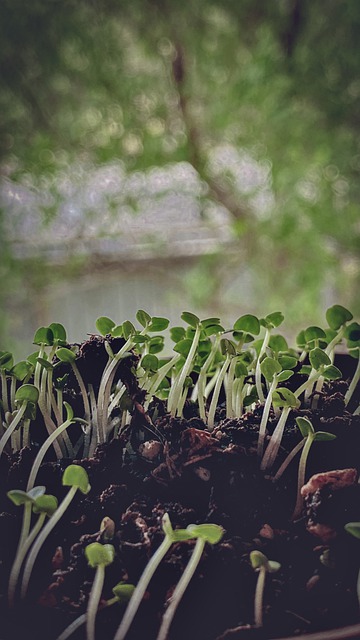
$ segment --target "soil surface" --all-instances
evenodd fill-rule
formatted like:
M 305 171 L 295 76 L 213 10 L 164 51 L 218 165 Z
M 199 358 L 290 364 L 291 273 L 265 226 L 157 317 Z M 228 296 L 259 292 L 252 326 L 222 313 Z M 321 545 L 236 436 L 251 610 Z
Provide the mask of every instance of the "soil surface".
M 301 517 L 295 522 L 290 519 L 295 508 L 298 458 L 294 459 L 278 482 L 260 472 L 256 446 L 262 406 L 238 419 L 220 419 L 210 434 L 190 403 L 186 405 L 183 419 L 169 418 L 161 401 L 156 401 L 145 415 L 142 406 L 143 396 L 131 378 L 129 361 L 119 373 L 127 382 L 134 408 L 131 421 L 118 438 L 97 447 L 94 457 L 75 461 L 88 471 L 91 491 L 85 496 L 78 492 L 70 506 L 47 540 L 37 560 L 26 601 L 9 611 L 7 607 L 7 582 L 19 538 L 22 513 L 5 495 L 9 489 L 25 489 L 31 466 L 39 447 L 38 436 L 32 435 L 32 445 L 11 456 L 4 454 L 1 459 L 0 522 L 0 640 L 19 640 L 29 636 L 38 640 L 54 640 L 69 623 L 85 611 L 94 575 L 84 556 L 84 548 L 92 541 L 110 542 L 117 552 L 114 563 L 107 567 L 102 601 L 112 598 L 112 587 L 122 580 L 136 585 L 146 564 L 163 539 L 161 517 L 167 512 L 174 528 L 183 528 L 192 523 L 216 523 L 224 528 L 224 536 L 218 544 L 206 546 L 198 568 L 181 602 L 171 628 L 169 640 L 235 640 L 275 638 L 329 629 L 360 622 L 356 587 L 360 550 L 360 543 L 343 529 L 347 522 L 360 520 L 360 487 L 358 483 L 360 439 L 360 418 L 345 410 L 344 395 L 348 384 L 335 382 L 324 387 L 315 409 L 293 410 L 288 421 L 275 471 L 301 437 L 294 420 L 299 415 L 310 417 L 315 428 L 337 434 L 335 441 L 314 443 L 309 456 L 306 479 L 316 473 L 340 469 L 354 469 L 354 481 L 341 487 L 326 483 L 304 497 L 304 507 Z M 195 542 L 189 541 L 174 544 L 152 579 L 127 638 L 131 640 L 155 640 L 166 605 L 190 557 Z M 254 627 L 254 598 L 257 576 L 250 563 L 249 554 L 255 548 L 282 565 L 277 573 L 267 575 L 264 597 L 264 625 L 261 630 Z M 74 460 L 46 461 L 41 467 L 36 483 L 61 500 L 68 490 L 60 484 L 64 469 Z M 99 610 L 97 618 L 98 637 L 112 638 L 121 620 L 126 605 L 116 604 Z M 82 347 L 82 372 L 96 387 L 99 365 L 93 367 L 95 357 L 100 361 L 99 346 L 94 338 Z M 106 534 L 99 529 L 105 516 L 114 521 L 114 532 Z M 75 640 L 85 640 L 84 626 L 71 636 Z M 75 382 L 69 378 L 67 394 L 74 384 L 73 399 L 77 397 Z M 269 424 L 269 435 L 277 422 L 273 414 Z

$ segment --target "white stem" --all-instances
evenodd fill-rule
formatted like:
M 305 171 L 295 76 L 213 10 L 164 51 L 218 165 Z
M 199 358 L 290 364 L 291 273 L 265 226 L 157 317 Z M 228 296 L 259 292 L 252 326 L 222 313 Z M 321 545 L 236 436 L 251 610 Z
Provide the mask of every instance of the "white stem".
M 218 400 L 222 384 L 228 367 L 230 362 L 230 357 L 228 354 L 218 376 L 217 377 L 216 382 L 211 401 L 208 414 L 208 428 L 211 432 L 214 426 L 215 414 L 218 403 Z
M 280 417 L 277 425 L 272 435 L 260 465 L 261 470 L 265 471 L 267 469 L 271 468 L 276 458 L 280 445 L 285 425 L 291 409 L 291 407 L 284 407 Z
M 115 635 L 114 640 L 124 640 L 127 633 L 137 612 L 149 583 L 155 571 L 171 546 L 172 542 L 168 536 L 166 536 L 160 546 L 151 558 L 146 566 L 134 591 L 124 615 L 121 623 Z
M 86 616 L 86 628 L 87 640 L 95 640 L 95 622 L 104 582 L 105 574 L 105 569 L 104 565 L 98 565 L 97 567 L 95 576 L 91 590 L 89 598 Z
M 174 387 L 170 390 L 169 399 L 168 409 L 174 417 L 176 415 L 178 403 L 181 397 L 183 391 L 183 387 L 186 377 L 190 373 L 194 357 L 195 357 L 201 332 L 201 324 L 199 323 L 196 327 L 195 333 L 193 339 L 190 349 L 185 361 L 184 365 L 181 370 L 175 381 Z
M 263 403 L 265 400 L 264 395 L 262 390 L 261 379 L 261 361 L 262 357 L 266 351 L 269 342 L 270 336 L 270 329 L 266 329 L 265 335 L 263 341 L 257 361 L 256 365 L 255 374 L 255 383 L 260 403 Z
M 22 404 L 20 408 L 17 412 L 16 416 L 15 416 L 3 435 L 0 440 L 0 458 L 8 441 L 15 430 L 21 421 L 24 415 L 28 403 L 25 399 Z
M 32 544 L 42 527 L 47 513 L 41 512 L 33 528 L 20 548 L 18 548 L 9 578 L 8 595 L 9 606 L 12 607 L 14 603 L 15 592 L 22 564 L 26 555 Z
M 34 565 L 41 548 L 45 541 L 70 504 L 75 495 L 77 490 L 77 486 L 71 486 L 65 497 L 39 534 L 32 547 L 25 565 L 21 588 L 21 598 L 25 597 L 27 592 L 28 586 L 33 568 Z
M 167 609 L 164 615 L 158 635 L 156 640 L 166 640 L 173 619 L 177 608 L 190 581 L 193 576 L 201 558 L 205 544 L 205 542 L 202 538 L 198 538 L 195 545 L 192 555 L 172 595 Z
M 236 365 L 237 361 L 236 357 L 232 357 L 229 368 L 227 376 L 225 388 L 226 400 L 226 418 L 230 418 L 234 417 L 233 402 L 233 385 Z
M 301 489 L 305 483 L 306 464 L 310 448 L 314 440 L 314 434 L 310 435 L 306 439 L 299 463 L 298 474 L 297 494 L 297 498 L 295 508 L 292 516 L 292 520 L 296 520 L 301 514 L 303 502 L 303 499 L 301 495 Z
M 33 463 L 29 477 L 26 490 L 27 492 L 31 490 L 34 486 L 36 477 L 40 467 L 47 452 L 50 447 L 56 438 L 69 427 L 73 420 L 66 420 L 63 424 L 56 428 L 54 432 L 50 435 L 47 438 L 40 448 Z
M 299 442 L 291 451 L 286 458 L 278 470 L 274 477 L 274 480 L 277 481 L 283 474 L 290 463 L 297 454 L 303 447 L 305 443 L 306 439 L 305 437 L 304 439 Z
M 198 398 L 199 413 L 200 417 L 204 422 L 206 421 L 205 398 L 205 393 L 207 373 L 212 365 L 214 359 L 219 347 L 221 336 L 219 332 L 216 336 L 210 352 L 203 366 L 200 371 L 197 385 L 198 389 L 197 400 Z
M 266 570 L 265 566 L 261 566 L 259 570 L 258 580 L 256 586 L 254 606 L 254 611 L 255 627 L 263 627 L 263 599 L 265 582 L 266 574 Z
M 86 614 L 83 614 L 77 618 L 58 636 L 56 640 L 66 640 L 81 626 L 86 622 Z
M 359 358 L 355 372 L 348 389 L 345 395 L 345 405 L 347 406 L 350 401 L 353 394 L 356 388 L 360 378 L 360 358 Z
M 266 431 L 266 427 L 270 411 L 272 399 L 273 394 L 277 386 L 278 382 L 276 375 L 274 375 L 265 403 L 261 420 L 259 430 L 259 434 L 257 452 L 258 456 L 263 456 L 263 451 Z

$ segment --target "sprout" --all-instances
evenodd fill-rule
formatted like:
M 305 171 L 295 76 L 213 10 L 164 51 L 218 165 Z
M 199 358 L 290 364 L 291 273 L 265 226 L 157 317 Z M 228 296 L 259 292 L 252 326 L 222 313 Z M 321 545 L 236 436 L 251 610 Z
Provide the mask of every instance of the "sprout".
M 261 383 L 261 369 L 260 367 L 263 355 L 265 354 L 268 346 L 271 334 L 271 330 L 279 325 L 283 322 L 284 318 L 283 314 L 280 312 L 275 312 L 268 315 L 264 318 L 260 319 L 260 323 L 265 329 L 265 334 L 261 346 L 257 361 L 255 372 L 255 382 L 258 396 L 260 403 L 264 402 L 264 396 Z
M 187 355 L 186 359 L 182 368 L 179 372 L 170 391 L 168 402 L 168 411 L 174 416 L 179 414 L 179 405 L 184 392 L 184 386 L 186 379 L 190 374 L 200 338 L 202 325 L 199 318 L 195 315 L 189 312 L 183 312 L 181 318 L 195 330 L 191 341 L 191 345 Z
M 333 440 L 337 437 L 333 434 L 321 431 L 315 432 L 313 425 L 307 418 L 299 417 L 295 419 L 298 426 L 305 441 L 300 459 L 298 471 L 297 498 L 295 507 L 292 518 L 294 520 L 300 516 L 303 503 L 303 499 L 301 495 L 301 489 L 305 483 L 305 479 L 306 465 L 309 452 L 314 441 L 329 441 Z
M 45 487 L 39 486 L 34 488 L 26 493 L 20 490 L 12 490 L 7 493 L 8 497 L 17 505 L 29 505 L 31 513 L 31 508 L 34 513 L 39 515 L 38 519 L 30 532 L 26 535 L 21 536 L 13 564 L 10 573 L 8 589 L 8 595 L 9 607 L 13 606 L 16 588 L 22 564 L 30 548 L 40 531 L 46 518 L 51 516 L 57 508 L 57 499 L 51 495 L 44 495 Z
M 259 572 L 255 593 L 254 610 L 255 627 L 263 627 L 263 600 L 265 581 L 267 573 L 276 573 L 281 567 L 280 563 L 272 560 L 268 560 L 266 556 L 260 551 L 255 550 L 250 553 L 250 559 L 253 569 Z
M 219 541 L 223 533 L 222 528 L 215 525 L 190 525 L 185 529 L 181 529 L 173 530 L 169 516 L 166 512 L 162 520 L 162 526 L 165 536 L 163 541 L 154 554 L 150 559 L 143 572 L 132 596 L 122 621 L 115 635 L 114 640 L 123 640 L 127 633 L 137 612 L 149 583 L 156 570 L 173 543 L 185 541 L 195 538 L 201 539 L 201 543 L 197 546 L 195 557 L 190 560 L 190 566 L 184 572 L 183 577 L 187 572 L 187 578 L 179 582 L 179 589 L 173 609 L 173 613 L 170 612 L 166 625 L 170 626 L 172 617 L 186 587 L 191 578 L 201 556 L 200 549 L 207 542 L 214 544 Z
M 259 456 L 263 456 L 263 450 L 267 424 L 274 393 L 279 382 L 283 382 L 290 378 L 293 374 L 293 372 L 289 370 L 282 371 L 282 367 L 279 361 L 269 357 L 265 357 L 260 366 L 262 374 L 267 381 L 271 383 L 269 391 L 266 400 L 259 429 L 259 435 L 257 452 Z
M 90 487 L 86 471 L 80 465 L 70 465 L 65 469 L 62 479 L 62 485 L 71 487 L 65 497 L 52 515 L 47 523 L 38 536 L 31 549 L 25 565 L 21 589 L 21 596 L 23 599 L 26 595 L 29 582 L 34 564 L 43 544 L 70 504 L 78 490 L 85 495 L 90 491 Z
M 85 549 L 85 553 L 88 563 L 91 567 L 96 569 L 96 572 L 89 598 L 86 617 L 86 626 L 87 640 L 95 640 L 95 621 L 105 577 L 105 567 L 113 562 L 115 555 L 114 545 L 108 544 L 103 545 L 97 542 L 95 542 L 88 545 Z
M 201 525 L 189 525 L 186 529 L 192 536 L 196 538 L 196 543 L 190 559 L 182 574 L 182 575 L 170 599 L 170 602 L 164 615 L 158 635 L 156 640 L 166 640 L 173 619 L 178 606 L 189 583 L 194 574 L 202 555 L 206 543 L 213 544 L 217 544 L 222 538 L 224 531 L 220 526 L 213 524 L 203 524 Z
M 32 406 L 36 405 L 39 395 L 37 388 L 33 385 L 29 384 L 25 384 L 19 387 L 15 395 L 15 403 L 20 404 L 20 408 L 17 410 L 15 415 L 13 414 L 9 425 L 0 440 L 0 458 L 8 441 L 15 430 L 19 426 L 25 415 L 25 413 L 29 405 Z

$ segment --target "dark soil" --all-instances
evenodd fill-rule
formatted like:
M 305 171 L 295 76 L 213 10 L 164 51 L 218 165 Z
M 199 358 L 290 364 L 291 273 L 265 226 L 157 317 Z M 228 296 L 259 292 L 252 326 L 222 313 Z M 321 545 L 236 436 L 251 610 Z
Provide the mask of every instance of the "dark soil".
M 33 446 L 1 460 L 0 521 L 0 607 L 1 623 L 0 640 L 18 640 L 31 637 L 40 640 L 53 640 L 72 620 L 85 611 L 94 575 L 84 556 L 84 547 L 92 541 L 105 541 L 100 529 L 101 520 L 107 516 L 115 522 L 115 536 L 106 540 L 116 547 L 116 560 L 107 568 L 103 599 L 112 597 L 112 587 L 121 580 L 136 584 L 147 562 L 163 539 L 161 520 L 164 513 L 168 512 L 174 528 L 208 522 L 220 524 L 225 532 L 221 542 L 213 546 L 207 545 L 197 571 L 180 605 L 171 628 L 170 640 L 235 640 L 275 638 L 343 626 L 360 622 L 356 588 L 360 549 L 360 542 L 345 532 L 344 525 L 350 521 L 360 521 L 360 485 L 356 484 L 332 491 L 328 485 L 306 499 L 302 516 L 297 522 L 290 521 L 296 500 L 297 464 L 295 460 L 277 483 L 260 472 L 256 446 L 262 407 L 237 419 L 221 420 L 211 435 L 189 404 L 186 419 L 170 419 L 159 400 L 146 416 L 142 409 L 142 398 L 130 376 L 130 361 L 127 366 L 127 384 L 135 407 L 131 422 L 120 438 L 98 447 L 93 458 L 76 461 L 89 473 L 91 491 L 86 497 L 79 493 L 48 539 L 38 558 L 26 602 L 9 612 L 6 605 L 7 580 L 16 549 L 21 523 L 21 508 L 14 506 L 6 496 L 7 490 L 24 487 L 39 445 L 33 436 Z M 347 384 L 332 383 L 323 390 L 316 409 L 300 412 L 311 417 L 315 428 L 336 433 L 336 441 L 314 444 L 310 453 L 307 475 L 336 469 L 355 468 L 359 473 L 360 416 L 354 416 L 345 409 L 343 398 Z M 189 559 L 194 542 L 175 543 L 155 574 L 128 635 L 129 640 L 155 640 L 167 602 Z M 254 595 L 257 577 L 248 559 L 253 549 L 261 550 L 268 558 L 282 563 L 280 571 L 267 576 L 263 629 L 254 629 Z M 60 485 L 64 468 L 73 461 L 47 461 L 42 465 L 36 483 L 61 500 L 67 490 Z M 97 621 L 100 638 L 113 638 L 124 611 L 124 605 L 116 605 L 99 611 Z M 91 339 L 82 349 L 83 371 L 96 386 L 100 367 L 99 345 Z M 276 469 L 300 437 L 294 421 L 299 412 L 294 411 L 290 417 Z M 325 539 L 310 532 L 309 524 L 325 524 L 332 534 Z M 84 640 L 86 629 L 82 628 L 71 638 Z M 68 379 L 68 394 L 73 383 L 77 395 L 75 381 Z M 274 428 L 276 418 L 272 416 L 270 431 Z

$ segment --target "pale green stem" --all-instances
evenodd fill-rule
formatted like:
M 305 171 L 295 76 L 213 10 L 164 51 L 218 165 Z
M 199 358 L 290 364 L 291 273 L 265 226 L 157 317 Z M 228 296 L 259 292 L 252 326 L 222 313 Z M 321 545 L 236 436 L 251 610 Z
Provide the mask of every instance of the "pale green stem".
M 87 640 L 95 640 L 95 622 L 104 582 L 105 574 L 105 565 L 97 565 L 96 572 L 89 598 L 86 616 L 86 628 Z
M 156 640 L 166 640 L 168 636 L 169 630 L 176 611 L 185 591 L 193 576 L 201 558 L 205 544 L 205 540 L 201 538 L 198 538 L 195 545 L 192 555 L 170 599 L 170 602 L 164 615 L 158 635 Z
M 36 361 L 34 376 L 34 385 L 40 392 L 40 387 L 41 373 L 42 367 L 40 363 Z M 38 355 L 39 358 L 43 358 L 45 351 L 45 345 L 41 343 Z
M 50 436 L 56 429 L 56 426 L 52 419 L 47 410 L 46 404 L 43 397 L 41 391 L 40 393 L 38 403 L 39 408 L 44 420 L 45 425 Z M 54 448 L 57 458 L 61 459 L 65 454 L 63 442 L 61 447 L 59 442 L 55 441 L 53 444 Z
M 10 392 L 10 397 L 11 411 L 13 411 L 16 406 L 15 401 L 16 387 L 16 383 L 17 381 L 14 375 L 11 377 Z
M 198 380 L 197 385 L 198 389 L 197 400 L 198 398 L 199 414 L 201 419 L 206 422 L 205 395 L 206 381 L 208 372 L 213 363 L 214 359 L 219 347 L 221 336 L 220 332 L 216 336 L 210 352 L 203 366 L 200 371 Z
M 5 413 L 10 411 L 9 410 L 8 391 L 7 387 L 7 383 L 6 374 L 3 368 L 2 370 L 1 368 L 0 373 L 1 378 L 2 396 L 3 408 Z
M 298 473 L 297 496 L 295 508 L 292 516 L 292 520 L 295 520 L 300 517 L 302 509 L 303 503 L 303 499 L 301 495 L 301 489 L 305 483 L 306 464 L 309 452 L 312 444 L 314 440 L 315 434 L 311 434 L 307 436 L 302 452 L 299 463 Z
M 32 544 L 42 527 L 46 517 L 46 512 L 41 512 L 32 530 L 25 540 L 21 547 L 18 548 L 9 578 L 8 591 L 8 596 L 9 606 L 12 607 L 14 603 L 15 593 L 18 580 L 21 568 L 26 555 Z
M 28 402 L 25 400 L 22 404 L 16 415 L 13 419 L 3 435 L 0 440 L 0 458 L 8 441 L 15 430 L 20 423 L 23 417 L 27 407 Z
M 66 510 L 70 504 L 74 497 L 78 488 L 77 486 L 72 486 L 69 490 L 65 497 L 48 521 L 38 536 L 33 545 L 28 556 L 25 566 L 24 571 L 21 588 L 21 598 L 25 598 L 34 564 L 43 544 Z
M 230 357 L 228 354 L 217 378 L 210 405 L 208 414 L 208 418 L 207 422 L 209 431 L 212 431 L 214 426 L 216 408 L 217 408 L 221 387 L 223 383 L 227 369 L 230 363 Z
M 175 381 L 174 387 L 170 390 L 168 408 L 169 412 L 174 416 L 176 415 L 177 409 L 178 404 L 180 399 L 183 392 L 183 388 L 185 380 L 191 371 L 193 361 L 195 356 L 199 341 L 201 332 L 201 324 L 199 323 L 196 327 L 195 333 L 193 339 L 190 349 L 185 361 L 184 365 L 181 370 Z
M 266 575 L 266 566 L 261 566 L 259 570 L 258 580 L 256 585 L 254 605 L 254 613 L 255 627 L 263 627 L 263 599 L 265 583 Z
M 143 572 L 128 605 L 121 623 L 115 635 L 114 640 L 124 640 L 140 605 L 146 590 L 155 571 L 171 546 L 173 541 L 166 535 L 163 541 L 158 549 L 150 559 Z
M 255 383 L 260 403 L 263 403 L 265 400 L 264 395 L 262 390 L 261 379 L 261 358 L 265 353 L 269 342 L 270 336 L 270 329 L 266 329 L 265 334 L 256 365 L 255 374 Z
M 37 474 L 39 470 L 45 456 L 48 450 L 51 446 L 54 441 L 60 435 L 72 424 L 73 420 L 66 420 L 63 424 L 56 428 L 54 432 L 50 435 L 49 435 L 40 448 L 33 463 L 29 477 L 26 490 L 27 492 L 31 490 L 34 486 Z
M 260 424 L 259 431 L 259 436 L 258 440 L 257 453 L 260 458 L 263 454 L 264 442 L 265 441 L 266 427 L 268 421 L 272 400 L 273 394 L 277 386 L 278 382 L 276 375 L 274 375 L 265 403 Z
M 113 398 L 108 408 L 108 418 L 109 418 L 112 412 L 117 405 L 124 394 L 126 390 L 126 386 L 122 385 L 119 390 L 115 393 Z
M 85 623 L 87 618 L 86 612 L 77 618 L 58 636 L 56 640 L 66 640 L 80 627 Z M 107 601 L 101 606 L 104 608 L 110 606 L 119 602 L 119 598 L 115 596 Z
M 236 365 L 237 361 L 236 357 L 232 357 L 226 379 L 225 389 L 226 401 L 226 418 L 230 418 L 234 416 L 233 400 L 233 385 Z
M 90 405 L 87 392 L 85 386 L 83 379 L 77 366 L 75 362 L 70 362 L 77 381 L 79 386 L 82 397 L 84 408 L 84 419 L 89 422 L 90 419 Z
M 286 469 L 293 459 L 297 454 L 303 447 L 305 443 L 306 439 L 305 437 L 304 439 L 299 442 L 291 451 L 285 459 L 281 466 L 279 468 L 273 479 L 276 481 L 280 478 L 285 471 Z
M 285 426 L 288 417 L 291 409 L 291 407 L 285 407 L 282 412 L 277 425 L 272 435 L 269 443 L 262 460 L 261 465 L 261 470 L 265 470 L 270 469 L 274 462 L 278 453 L 280 446 Z M 320 375 L 322 370 L 317 371 L 294 392 L 295 397 L 299 398 L 303 392 L 317 380 Z
M 235 399 L 235 416 L 237 417 L 241 417 L 243 410 L 244 387 L 244 384 L 245 376 L 242 376 L 236 380 L 235 383 L 234 393 Z

